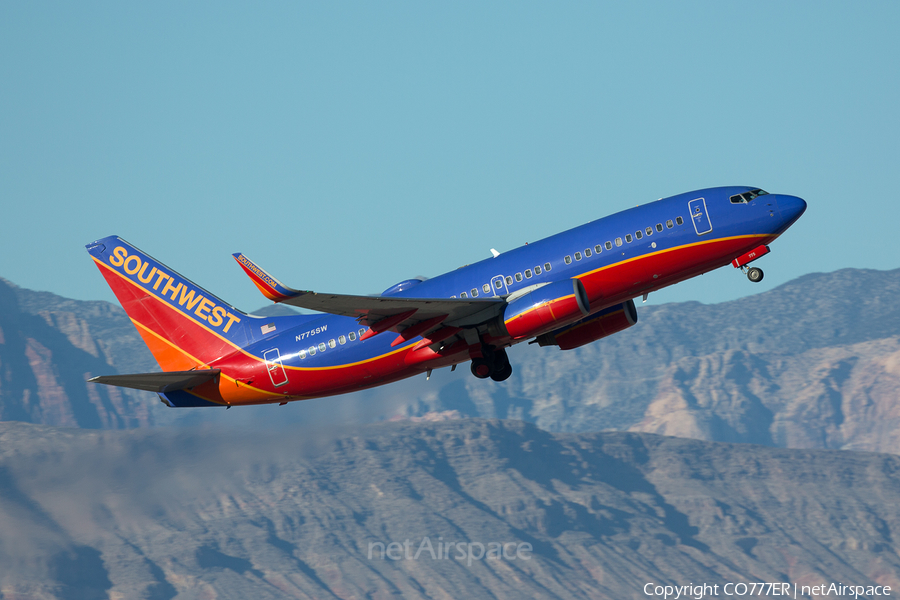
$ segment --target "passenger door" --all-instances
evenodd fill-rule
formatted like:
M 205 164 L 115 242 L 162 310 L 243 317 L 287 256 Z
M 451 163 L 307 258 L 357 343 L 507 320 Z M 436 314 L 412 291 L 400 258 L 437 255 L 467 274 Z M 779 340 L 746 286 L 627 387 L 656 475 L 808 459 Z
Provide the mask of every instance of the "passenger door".
M 699 198 L 689 201 L 689 207 L 690 215 L 697 235 L 703 235 L 712 231 L 712 226 L 708 214 L 704 198 Z

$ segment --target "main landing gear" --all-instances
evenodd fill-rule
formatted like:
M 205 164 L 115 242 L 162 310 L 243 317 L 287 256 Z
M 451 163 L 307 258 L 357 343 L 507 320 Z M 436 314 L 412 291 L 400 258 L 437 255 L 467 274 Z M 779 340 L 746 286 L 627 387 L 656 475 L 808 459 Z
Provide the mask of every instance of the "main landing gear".
M 503 381 L 509 378 L 512 373 L 512 367 L 509 361 L 505 349 L 494 349 L 485 345 L 482 350 L 483 357 L 477 358 L 473 358 L 471 364 L 471 371 L 474 376 L 481 379 L 485 379 L 489 377 L 495 381 Z

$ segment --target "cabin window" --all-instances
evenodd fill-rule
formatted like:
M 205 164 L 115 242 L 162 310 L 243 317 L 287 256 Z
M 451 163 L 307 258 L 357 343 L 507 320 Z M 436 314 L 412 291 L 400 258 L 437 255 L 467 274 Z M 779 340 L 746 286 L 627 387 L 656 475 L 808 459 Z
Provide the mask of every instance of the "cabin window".
M 478 296 L 478 292 L 477 288 L 472 288 L 470 292 L 472 297 L 474 298 Z
M 299 353 L 299 358 L 302 360 L 306 358 L 307 356 L 307 352 L 305 349 L 301 349 Z
M 525 278 L 530 278 L 532 277 L 532 273 L 531 269 L 526 269 L 524 273 Z
M 361 338 L 364 334 L 366 330 L 362 328 L 358 330 L 358 333 Z
M 626 234 L 625 239 L 625 240 L 627 243 L 631 243 L 632 242 L 632 238 L 631 234 Z
M 651 227 L 647 227 L 645 230 L 647 235 L 649 236 L 653 234 L 653 228 Z
M 677 225 L 681 225 L 683 224 L 683 220 L 681 216 L 680 216 L 676 218 L 676 221 Z
M 657 223 L 659 224 L 656 224 L 656 229 L 658 232 L 662 232 L 663 230 L 663 226 L 661 223 Z
M 539 275 L 543 272 L 542 271 L 540 266 L 536 266 L 534 269 L 534 270 L 535 275 Z
M 544 264 L 544 268 L 546 271 L 550 271 L 551 269 L 551 263 L 548 262 Z
M 344 335 L 340 335 L 338 339 L 338 343 L 343 346 L 346 342 L 346 338 Z
M 312 356 L 316 354 L 316 348 L 317 347 L 313 346 L 309 348 L 309 355 Z
M 615 244 L 617 247 L 621 247 L 623 243 L 621 237 L 617 237 L 616 239 L 615 237 Z
M 517 273 L 516 272 L 515 277 L 516 282 L 520 282 L 523 280 L 522 275 L 521 273 Z
M 337 346 L 335 339 L 330 339 L 328 342 L 328 346 L 333 349 Z
M 667 220 L 666 223 L 666 227 L 668 228 L 672 228 L 673 226 L 673 221 L 671 220 Z
M 499 290 L 500 289 L 501 289 L 503 285 L 503 281 L 500 279 L 498 279 L 494 281 L 494 287 Z
M 355 341 L 356 339 L 356 333 L 354 332 L 350 332 L 349 335 L 349 340 L 351 341 Z
M 604 243 L 607 250 L 611 250 L 612 248 L 612 242 L 608 241 Z
M 584 250 L 584 255 L 585 257 L 589 257 L 593 254 L 592 253 L 591 249 L 588 248 Z
M 513 280 L 512 276 L 506 276 L 505 280 L 507 285 L 511 285 L 513 284 Z
M 490 293 L 491 289 L 491 288 L 490 284 L 484 284 L 482 287 L 482 288 L 485 294 Z
M 598 244 L 599 245 L 596 245 L 594 249 L 597 254 L 601 253 L 602 251 L 602 245 Z
M 635 232 L 636 239 L 642 239 L 643 236 L 641 231 L 640 230 Z
M 581 252 L 576 252 L 575 255 L 575 259 L 576 261 L 580 261 L 582 258 L 582 256 Z
M 323 352 L 326 350 L 326 346 L 324 342 L 318 344 L 318 348 L 319 352 Z
M 460 298 L 468 298 L 468 294 L 465 292 L 463 292 L 460 294 Z
M 571 256 L 567 255 L 564 258 L 565 265 L 566 264 L 571 264 L 572 261 Z

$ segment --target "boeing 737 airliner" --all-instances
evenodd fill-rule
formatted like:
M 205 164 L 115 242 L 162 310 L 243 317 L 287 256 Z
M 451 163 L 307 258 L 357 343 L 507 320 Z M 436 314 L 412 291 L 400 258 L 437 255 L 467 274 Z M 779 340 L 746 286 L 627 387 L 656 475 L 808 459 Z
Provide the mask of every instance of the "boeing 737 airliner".
M 570 350 L 633 326 L 638 319 L 633 299 L 728 264 L 745 271 L 752 282 L 762 280 L 762 270 L 747 265 L 769 252 L 768 246 L 805 212 L 806 201 L 749 187 L 721 187 L 690 192 L 638 206 L 501 254 L 430 279 L 419 278 L 398 282 L 378 296 L 325 294 L 288 288 L 240 253 L 233 257 L 268 299 L 320 313 L 267 317 L 245 314 L 114 235 L 87 245 L 87 249 L 164 372 L 96 377 L 90 381 L 153 391 L 169 406 L 227 406 L 276 403 L 347 393 L 470 361 L 473 375 L 502 382 L 513 373 L 505 348 L 525 340 Z

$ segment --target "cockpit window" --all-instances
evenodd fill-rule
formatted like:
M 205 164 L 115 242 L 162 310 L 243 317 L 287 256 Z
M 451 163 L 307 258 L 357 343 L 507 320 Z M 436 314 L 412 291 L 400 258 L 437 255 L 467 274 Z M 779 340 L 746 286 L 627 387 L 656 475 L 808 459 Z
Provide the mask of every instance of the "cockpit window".
M 730 197 L 730 201 L 735 204 L 744 203 L 748 203 L 757 197 L 768 194 L 769 193 L 761 189 L 756 189 L 741 194 L 737 194 Z

